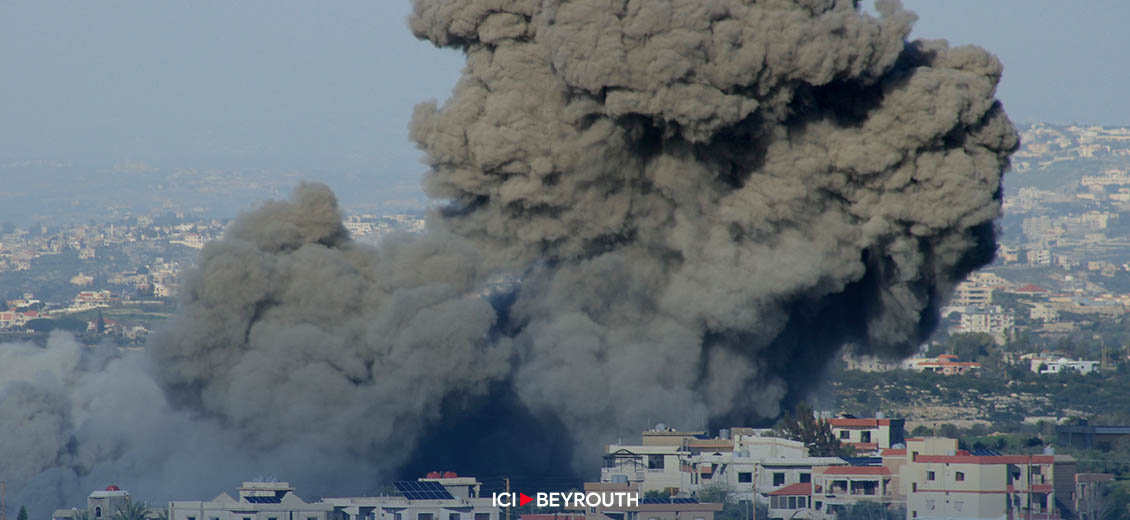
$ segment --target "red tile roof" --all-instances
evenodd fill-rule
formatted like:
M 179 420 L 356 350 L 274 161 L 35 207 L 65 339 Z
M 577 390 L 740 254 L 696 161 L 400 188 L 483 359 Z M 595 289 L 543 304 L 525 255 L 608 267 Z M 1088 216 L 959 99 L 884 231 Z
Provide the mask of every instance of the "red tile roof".
M 785 486 L 769 493 L 770 496 L 793 495 L 811 495 L 812 489 L 812 485 L 810 481 L 809 483 L 797 483 Z
M 906 449 L 899 449 L 889 448 L 881 451 L 880 456 L 904 456 L 908 453 Z

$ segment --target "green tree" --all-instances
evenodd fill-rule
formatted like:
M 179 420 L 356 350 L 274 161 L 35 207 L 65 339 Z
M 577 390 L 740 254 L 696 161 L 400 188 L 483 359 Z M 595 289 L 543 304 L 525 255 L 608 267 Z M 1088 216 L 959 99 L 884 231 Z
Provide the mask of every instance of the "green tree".
M 817 420 L 811 407 L 802 403 L 797 406 L 794 414 L 786 412 L 785 416 L 779 421 L 774 429 L 774 434 L 780 437 L 803 442 L 808 449 L 810 456 L 849 456 L 854 452 L 848 447 L 843 445 L 835 436 L 832 431 L 831 426 L 826 420 Z
M 28 514 L 26 508 L 26 506 L 21 506 L 21 507 L 17 515 L 17 520 L 28 520 Z
M 1130 517 L 1130 483 L 1124 481 L 1108 483 L 1103 487 L 1099 509 L 1100 509 L 1100 514 L 1099 518 L 1103 520 L 1123 520 Z
M 100 334 L 105 333 L 105 322 L 102 313 L 99 309 L 96 322 L 96 332 Z
M 670 497 L 670 495 L 660 490 L 650 490 L 645 492 L 641 498 L 644 499 L 665 499 Z
M 989 356 L 997 352 L 998 348 L 994 339 L 991 335 L 983 333 L 962 333 L 952 335 L 947 342 L 946 347 L 948 353 L 958 356 L 958 358 L 964 361 L 977 361 Z
M 131 502 L 126 503 L 126 506 L 117 510 L 114 515 L 114 520 L 146 520 L 146 515 L 148 512 L 147 504 L 143 502 Z

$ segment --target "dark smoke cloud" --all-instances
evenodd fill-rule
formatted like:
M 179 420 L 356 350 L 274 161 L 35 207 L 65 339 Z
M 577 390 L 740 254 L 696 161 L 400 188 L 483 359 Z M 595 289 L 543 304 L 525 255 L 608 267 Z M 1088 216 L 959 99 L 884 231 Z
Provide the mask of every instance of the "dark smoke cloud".
M 233 465 L 206 467 L 219 448 L 199 458 L 197 476 L 268 470 L 319 493 L 342 491 L 408 470 L 453 467 L 489 475 L 504 471 L 563 471 L 562 463 L 590 474 L 602 443 L 662 421 L 686 428 L 770 419 L 799 396 L 836 350 L 849 343 L 866 352 L 900 356 L 928 333 L 955 281 L 991 259 L 1002 177 L 1018 137 L 994 96 L 1002 65 L 982 49 L 907 39 L 914 16 L 895 2 L 878 2 L 878 18 L 862 13 L 846 0 L 415 0 L 410 26 L 419 37 L 466 52 L 467 66 L 449 101 L 418 106 L 411 132 L 427 156 L 426 190 L 443 204 L 423 236 L 390 238 L 374 249 L 349 240 L 333 197 L 323 185 L 303 185 L 288 202 L 274 202 L 239 218 L 221 241 L 208 246 L 186 288 L 185 314 L 150 346 L 153 379 L 142 382 L 167 396 L 151 405 L 192 435 L 239 453 Z M 21 453 L 21 466 L 45 475 L 60 467 L 118 467 L 151 438 L 121 437 L 120 449 L 97 453 L 84 463 L 72 463 L 66 454 L 106 438 L 81 428 L 72 387 L 24 381 L 3 386 L 0 414 L 57 409 L 28 423 L 45 440 Z M 545 450 L 515 450 L 518 442 L 538 442 Z M 106 372 L 75 369 L 79 380 Z
M 992 220 L 1000 214 L 1000 176 L 1019 140 L 994 95 L 1002 68 L 996 59 L 977 47 L 948 48 L 944 42 L 905 42 L 915 16 L 895 2 L 878 2 L 879 18 L 859 13 L 849 1 L 417 0 L 410 23 L 417 36 L 465 51 L 468 65 L 450 101 L 418 107 L 412 130 L 433 168 L 424 183 L 431 195 L 463 208 L 445 221 L 457 233 L 517 264 L 538 260 L 540 268 L 525 279 L 511 316 L 519 359 L 513 381 L 527 406 L 556 413 L 584 439 L 605 439 L 621 425 L 642 426 L 658 415 L 686 422 L 776 416 L 781 400 L 804 388 L 795 384 L 822 367 L 831 351 L 853 341 L 869 352 L 900 356 L 929 330 L 936 307 L 959 277 L 992 258 Z

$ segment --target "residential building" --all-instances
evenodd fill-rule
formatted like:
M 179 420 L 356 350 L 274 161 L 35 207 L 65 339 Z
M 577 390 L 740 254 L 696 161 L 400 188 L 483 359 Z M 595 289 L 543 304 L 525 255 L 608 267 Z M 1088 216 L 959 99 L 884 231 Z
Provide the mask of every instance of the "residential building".
M 88 496 L 85 509 L 72 508 L 55 510 L 52 516 L 52 520 L 74 520 L 82 518 L 90 520 L 110 519 L 115 517 L 119 511 L 124 511 L 129 509 L 132 503 L 131 497 L 129 493 L 115 485 L 111 485 L 102 490 L 96 490 Z M 143 513 L 146 519 L 157 519 L 160 511 L 151 509 Z
M 964 374 L 973 370 L 977 370 L 981 368 L 981 364 L 977 362 L 965 362 L 959 361 L 957 356 L 949 354 L 944 354 L 933 358 L 912 358 L 908 359 L 903 362 L 903 367 L 910 370 L 915 370 L 921 372 L 927 371 L 947 375 L 957 375 Z
M 1102 500 L 1104 485 L 1114 480 L 1114 475 L 1105 473 L 1077 473 L 1075 477 L 1074 500 L 1074 510 L 1079 520 L 1101 520 L 1104 516 L 1103 504 Z
M 981 305 L 990 305 L 992 301 L 993 287 L 968 281 L 963 281 L 956 286 L 950 305 L 958 306 Z
M 1075 372 L 1081 374 L 1085 374 L 1096 372 L 1100 364 L 1100 361 L 1082 360 L 1075 360 L 1062 357 L 1054 358 L 1036 357 L 1029 360 L 1031 372 L 1039 374 L 1054 374 L 1070 372 Z
M 900 467 L 900 487 L 906 497 L 907 519 L 977 519 L 1022 518 L 1047 519 L 1060 518 L 1059 509 L 1071 509 L 1071 487 L 1074 483 L 1075 461 L 1071 457 L 1052 455 L 1004 455 L 988 450 L 971 452 L 957 449 L 957 440 L 939 438 L 907 439 L 907 452 L 900 454 L 891 454 L 891 458 L 904 458 Z
M 962 313 L 960 319 L 960 325 L 952 332 L 965 333 L 984 333 L 992 335 L 997 344 L 1004 345 L 1011 336 L 1014 328 L 1014 316 L 1011 310 L 1006 310 L 996 304 L 987 306 L 972 306 Z
M 876 452 L 881 449 L 891 448 L 904 442 L 904 419 L 840 417 L 827 420 L 832 429 L 833 433 L 840 442 L 854 448 L 860 452 Z
M 235 498 L 225 492 L 208 501 L 170 501 L 168 509 L 168 520 L 333 520 L 334 506 L 323 502 L 308 503 L 294 493 L 294 489 L 286 482 L 244 482 Z
M 393 496 L 327 498 L 322 501 L 332 507 L 333 520 L 499 520 L 499 510 L 494 506 L 490 497 L 479 497 L 480 483 L 473 477 L 456 477 L 422 478 L 415 481 L 399 482 L 395 485 L 402 494 Z
M 661 491 L 668 495 L 692 495 L 702 486 L 721 484 L 733 489 L 738 500 L 768 501 L 768 493 L 784 485 L 811 481 L 813 467 L 847 465 L 847 461 L 838 457 L 810 457 L 804 444 L 798 441 L 765 436 L 769 431 L 749 428 L 733 428 L 720 431 L 719 436 L 711 438 L 700 432 L 676 432 L 661 426 L 644 433 L 642 445 L 626 445 L 616 444 L 607 446 L 601 476 L 603 483 L 627 483 L 638 487 L 642 492 Z
M 874 502 L 886 505 L 903 502 L 895 476 L 888 467 L 880 465 L 846 465 L 829 467 L 815 468 L 813 476 L 813 494 L 812 499 L 813 509 L 826 516 L 833 516 L 843 512 L 855 504 L 862 502 Z
M 634 484 L 595 482 L 586 482 L 584 486 L 585 493 L 608 493 L 639 492 L 641 497 L 637 505 L 621 505 L 603 506 L 604 503 L 617 502 L 612 500 L 602 500 L 602 505 L 573 510 L 583 511 L 586 520 L 714 520 L 716 513 L 722 510 L 724 504 L 716 503 L 701 503 L 692 498 L 664 499 L 644 499 L 640 488 Z

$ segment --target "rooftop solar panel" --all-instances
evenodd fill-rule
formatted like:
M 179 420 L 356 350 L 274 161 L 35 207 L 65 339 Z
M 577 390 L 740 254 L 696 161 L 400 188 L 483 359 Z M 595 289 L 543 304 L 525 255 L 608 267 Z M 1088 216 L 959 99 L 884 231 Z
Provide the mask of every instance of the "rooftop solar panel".
M 394 483 L 395 488 L 404 496 L 410 500 L 424 500 L 453 499 L 454 497 L 439 482 L 425 481 L 399 481 Z
M 699 502 L 694 498 L 640 498 L 640 504 L 696 504 Z
M 265 504 L 274 504 L 281 503 L 281 497 L 273 496 L 248 496 L 244 498 L 248 503 Z
M 840 457 L 851 465 L 856 466 L 882 465 L 882 457 Z

